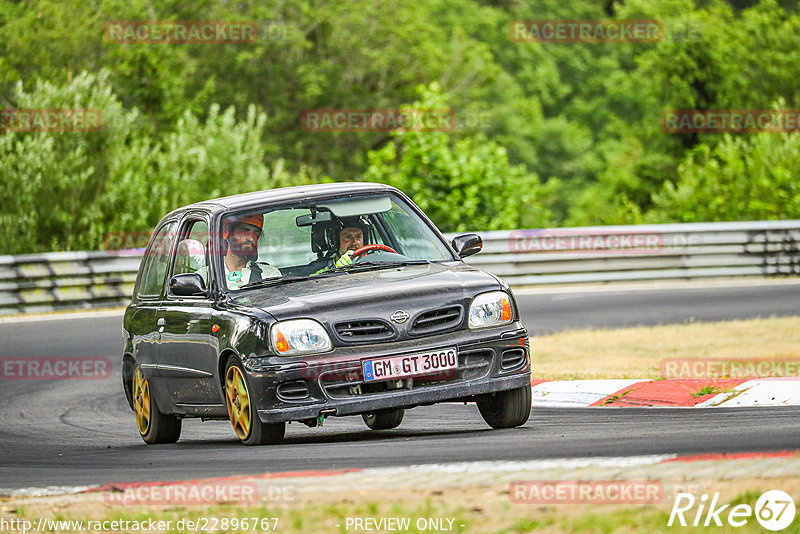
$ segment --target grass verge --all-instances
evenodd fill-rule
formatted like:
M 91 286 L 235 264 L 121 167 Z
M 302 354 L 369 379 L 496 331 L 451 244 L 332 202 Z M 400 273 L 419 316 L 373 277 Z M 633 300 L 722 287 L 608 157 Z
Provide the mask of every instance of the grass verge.
M 617 378 L 661 379 L 660 361 L 667 358 L 696 359 L 706 358 L 753 361 L 758 360 L 791 359 L 800 361 L 800 317 L 776 318 L 631 328 L 611 330 L 585 330 L 567 331 L 535 338 L 532 345 L 533 367 L 533 378 L 560 380 Z
M 381 491 L 364 494 L 354 490 L 352 495 L 305 495 L 299 502 L 291 504 L 250 506 L 218 505 L 203 507 L 171 507 L 163 506 L 114 508 L 95 501 L 43 507 L 35 504 L 4 511 L 1 516 L 27 519 L 35 523 L 41 515 L 57 521 L 71 520 L 83 521 L 83 532 L 92 532 L 90 521 L 170 522 L 170 527 L 159 532 L 184 532 L 188 531 L 219 532 L 343 533 L 356 532 L 471 532 L 507 534 L 529 532 L 588 533 L 637 532 L 669 533 L 677 530 L 688 533 L 709 532 L 709 527 L 700 526 L 692 527 L 697 507 L 686 513 L 687 527 L 667 526 L 674 498 L 668 495 L 663 503 L 655 505 L 630 505 L 578 503 L 557 505 L 515 504 L 509 500 L 507 484 L 484 487 L 472 486 L 458 488 Z M 718 482 L 704 492 L 720 494 L 719 503 L 745 504 L 754 507 L 760 495 L 770 489 L 782 488 L 800 503 L 800 479 L 753 479 Z M 354 520 L 378 520 L 395 518 L 407 527 L 394 529 L 356 528 Z M 713 528 L 714 532 L 764 532 L 753 516 L 744 527 L 734 528 L 727 525 L 727 511 L 719 515 L 725 526 Z M 232 528 L 234 517 L 241 523 L 246 518 L 268 519 L 257 528 Z M 800 533 L 800 521 L 796 520 L 784 533 Z M 44 530 L 44 532 L 75 532 L 76 529 Z M 189 529 L 189 521 L 207 527 Z M 130 529 L 121 532 L 142 532 Z

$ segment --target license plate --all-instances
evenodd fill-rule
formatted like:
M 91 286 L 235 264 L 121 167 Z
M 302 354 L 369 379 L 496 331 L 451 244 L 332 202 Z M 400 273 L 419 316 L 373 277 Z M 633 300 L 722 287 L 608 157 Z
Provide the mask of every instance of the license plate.
M 456 348 L 447 348 L 434 351 L 393 357 L 389 358 L 363 361 L 363 368 L 365 381 L 385 380 L 450 371 L 457 369 L 458 361 Z

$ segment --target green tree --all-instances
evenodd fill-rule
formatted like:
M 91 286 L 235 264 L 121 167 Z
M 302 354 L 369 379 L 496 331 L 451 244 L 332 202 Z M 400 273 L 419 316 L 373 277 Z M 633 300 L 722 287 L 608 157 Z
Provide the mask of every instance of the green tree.
M 393 132 L 390 142 L 380 150 L 369 152 L 370 166 L 366 173 L 368 179 L 396 186 L 410 196 L 443 231 L 492 230 L 549 226 L 552 217 L 547 202 L 551 202 L 559 183 L 554 180 L 543 186 L 535 175 L 529 172 L 524 166 L 510 164 L 506 149 L 480 134 L 455 140 L 445 132 Z M 409 107 L 415 109 L 441 109 L 447 107 L 447 98 L 439 93 L 438 85 L 434 84 L 429 88 L 419 87 L 421 99 Z

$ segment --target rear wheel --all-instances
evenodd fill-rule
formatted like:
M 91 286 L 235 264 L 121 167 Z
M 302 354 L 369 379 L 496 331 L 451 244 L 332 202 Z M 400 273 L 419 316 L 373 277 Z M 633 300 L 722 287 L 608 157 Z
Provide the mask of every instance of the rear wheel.
M 244 369 L 239 359 L 233 355 L 227 362 L 225 374 L 225 395 L 228 414 L 234 430 L 238 438 L 246 445 L 258 445 L 279 443 L 283 439 L 285 432 L 285 423 L 264 423 L 259 419 L 256 407 L 252 405 Z
M 517 427 L 526 423 L 530 415 L 531 409 L 531 386 L 524 386 L 519 388 L 495 393 L 481 397 L 477 402 L 480 413 L 487 424 L 496 429 Z
M 138 430 L 144 441 L 149 444 L 173 443 L 178 441 L 181 432 L 182 422 L 180 418 L 160 412 L 156 400 L 150 395 L 149 384 L 138 365 L 135 369 L 131 387 L 133 406 Z
M 400 425 L 403 419 L 405 410 L 403 409 L 397 409 L 395 410 L 383 410 L 370 413 L 362 414 L 362 418 L 368 427 L 373 430 L 386 430 L 394 428 Z

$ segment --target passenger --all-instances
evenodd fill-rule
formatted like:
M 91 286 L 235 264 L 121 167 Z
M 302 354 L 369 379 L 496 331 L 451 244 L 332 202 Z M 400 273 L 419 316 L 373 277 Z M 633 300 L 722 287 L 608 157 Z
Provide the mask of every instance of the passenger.
M 263 279 L 282 277 L 281 272 L 275 267 L 263 262 L 258 262 L 258 241 L 263 232 L 263 215 L 257 215 L 239 216 L 226 218 L 223 224 L 223 238 L 225 243 L 226 253 L 224 258 L 225 274 L 225 280 L 229 289 L 237 289 L 246 284 L 257 282 Z

